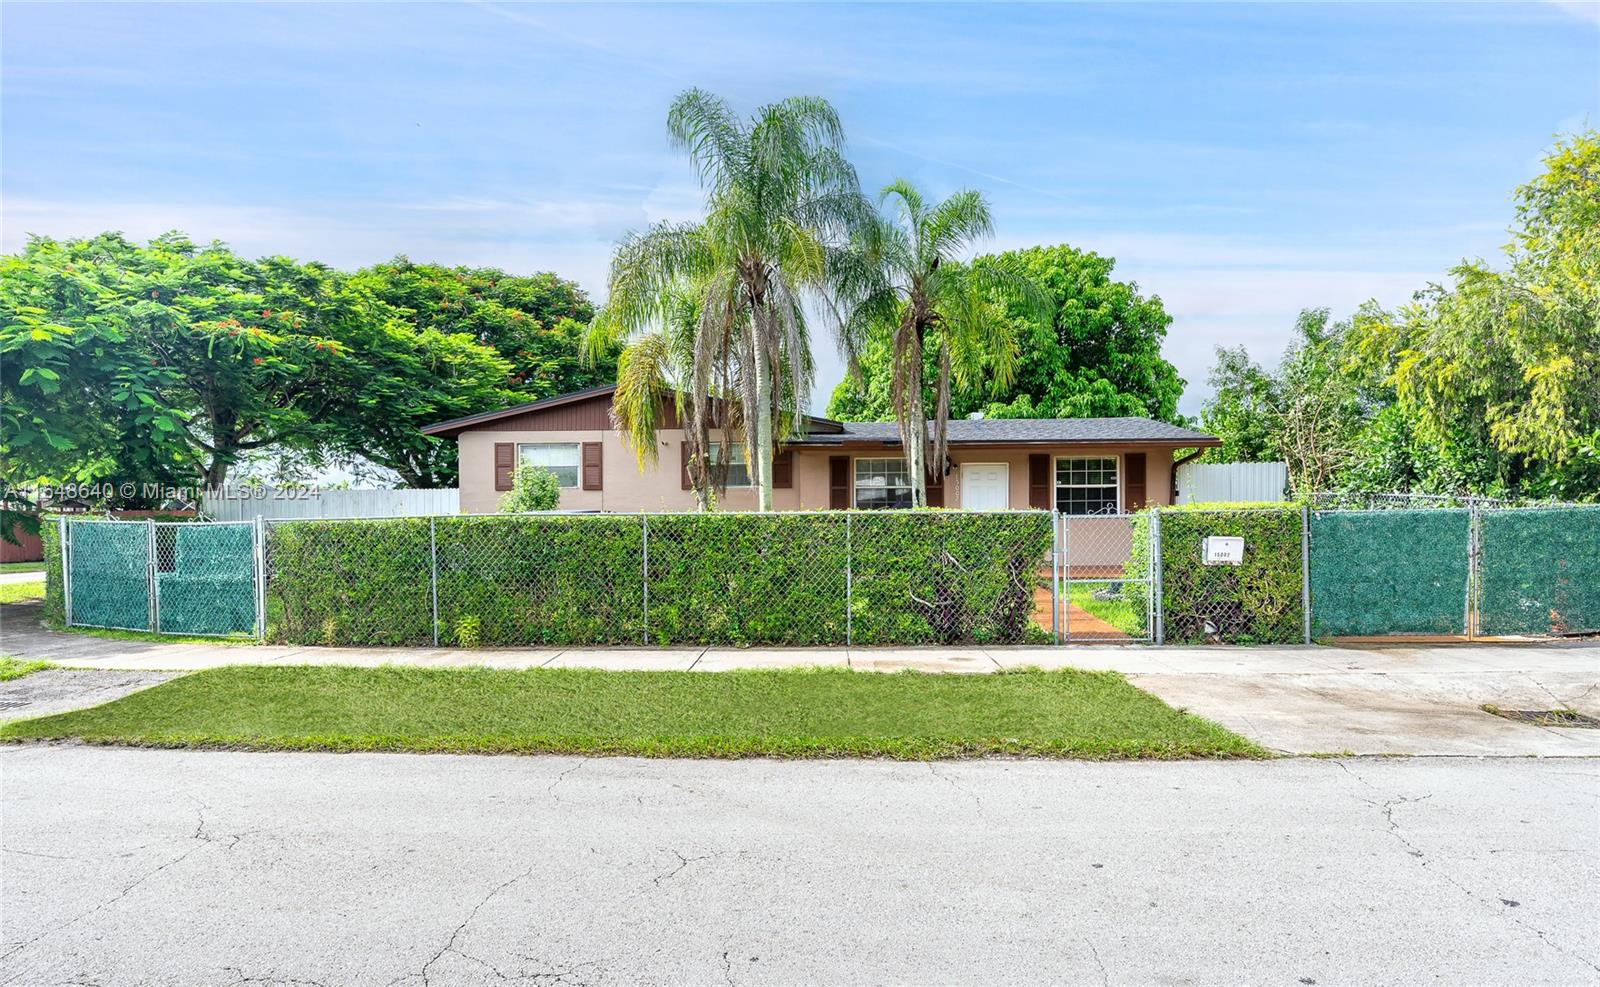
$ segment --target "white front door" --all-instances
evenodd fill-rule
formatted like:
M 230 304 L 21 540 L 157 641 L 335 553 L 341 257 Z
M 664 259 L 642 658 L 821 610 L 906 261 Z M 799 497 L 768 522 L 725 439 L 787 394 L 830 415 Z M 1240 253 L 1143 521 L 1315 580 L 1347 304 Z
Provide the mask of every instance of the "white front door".
M 1009 508 L 1009 483 L 1008 466 L 1004 464 L 961 464 L 961 507 L 970 510 L 1004 510 Z

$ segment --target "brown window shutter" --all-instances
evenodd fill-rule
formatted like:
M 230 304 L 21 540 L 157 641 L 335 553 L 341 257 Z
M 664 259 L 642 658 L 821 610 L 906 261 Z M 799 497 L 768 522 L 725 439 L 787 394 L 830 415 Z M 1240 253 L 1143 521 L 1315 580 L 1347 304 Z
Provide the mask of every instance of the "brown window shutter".
M 851 505 L 851 460 L 849 456 L 829 456 L 830 495 L 829 500 L 829 509 L 848 509 Z
M 1146 453 L 1128 453 L 1123 455 L 1125 512 L 1133 512 L 1145 507 L 1147 497 L 1146 464 Z
M 513 478 L 516 455 L 516 448 L 515 443 L 494 443 L 494 490 L 499 491 L 510 491 L 513 487 Z
M 602 444 L 598 442 L 584 442 L 582 446 L 582 490 L 601 490 L 603 486 L 603 471 Z
M 1037 509 L 1051 510 L 1050 456 L 1046 454 L 1029 454 L 1028 459 L 1029 493 L 1029 507 Z
M 693 488 L 690 472 L 690 454 L 687 441 L 680 442 L 681 458 L 681 489 L 685 490 L 689 490 Z
M 785 450 L 775 454 L 773 462 L 773 485 L 775 489 L 787 489 L 793 487 L 793 472 L 794 452 L 790 450 Z
M 941 508 L 945 506 L 945 469 L 941 467 L 935 467 L 926 479 L 926 506 L 931 507 Z

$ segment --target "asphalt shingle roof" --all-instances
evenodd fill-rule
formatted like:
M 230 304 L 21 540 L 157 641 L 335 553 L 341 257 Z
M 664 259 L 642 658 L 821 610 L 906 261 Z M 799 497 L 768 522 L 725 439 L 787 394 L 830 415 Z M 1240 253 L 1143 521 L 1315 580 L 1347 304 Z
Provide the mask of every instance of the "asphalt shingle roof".
M 1118 417 L 1111 418 L 1009 419 L 953 419 L 948 424 L 948 437 L 952 444 L 1007 442 L 1118 443 L 1133 442 L 1186 443 L 1217 441 L 1212 435 L 1145 418 Z M 842 422 L 842 434 L 809 435 L 798 444 L 836 444 L 842 441 L 895 441 L 899 437 L 895 422 Z

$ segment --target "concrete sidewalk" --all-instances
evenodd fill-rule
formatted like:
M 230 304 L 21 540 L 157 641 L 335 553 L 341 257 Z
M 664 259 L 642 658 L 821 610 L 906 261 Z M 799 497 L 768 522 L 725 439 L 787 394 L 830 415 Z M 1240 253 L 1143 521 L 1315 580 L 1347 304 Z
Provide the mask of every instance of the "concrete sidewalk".
M 722 671 L 736 669 L 830 666 L 882 672 L 982 673 L 1027 666 L 1115 671 L 1172 705 L 1205 716 L 1273 750 L 1290 753 L 1419 754 L 1526 756 L 1600 756 L 1600 730 L 1544 727 L 1510 721 L 1481 711 L 1485 703 L 1509 709 L 1574 709 L 1600 717 L 1600 643 L 1497 644 L 1229 647 L 1167 647 L 1133 646 L 761 649 L 715 647 L 516 649 L 340 648 L 118 641 L 42 628 L 36 604 L 0 607 L 0 652 L 23 658 L 43 658 L 69 668 L 184 671 L 232 665 L 320 665 L 525 668 L 593 668 L 623 670 Z

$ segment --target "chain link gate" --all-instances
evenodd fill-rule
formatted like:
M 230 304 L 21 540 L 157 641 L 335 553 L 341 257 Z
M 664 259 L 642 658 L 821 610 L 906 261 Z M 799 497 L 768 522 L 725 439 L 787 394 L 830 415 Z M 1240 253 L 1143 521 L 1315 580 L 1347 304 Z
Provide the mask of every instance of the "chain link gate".
M 64 614 L 67 625 L 200 636 L 261 636 L 264 628 L 261 588 L 263 564 L 260 525 L 251 521 L 230 523 L 103 521 L 64 519 L 61 524 L 64 584 Z
M 1149 641 L 1155 639 L 1154 576 L 1157 566 L 1153 564 L 1155 529 L 1148 516 L 1129 514 L 1064 515 L 1055 514 L 1055 571 L 1051 579 L 1057 606 L 1053 621 L 1058 640 L 1063 643 L 1109 643 Z

